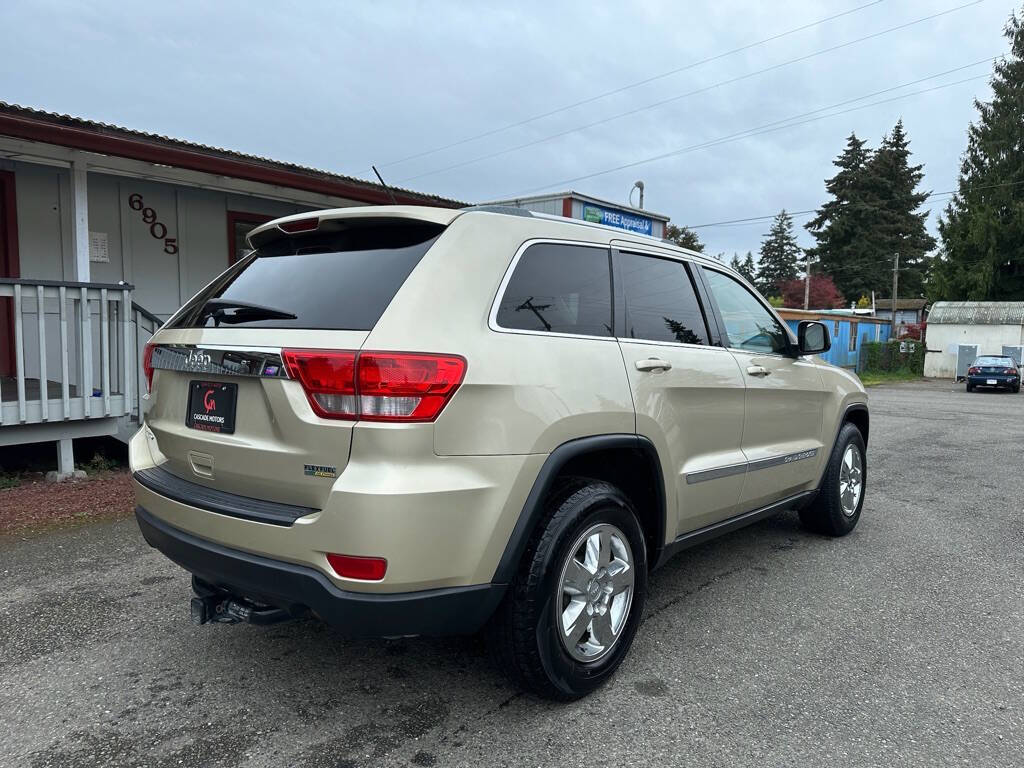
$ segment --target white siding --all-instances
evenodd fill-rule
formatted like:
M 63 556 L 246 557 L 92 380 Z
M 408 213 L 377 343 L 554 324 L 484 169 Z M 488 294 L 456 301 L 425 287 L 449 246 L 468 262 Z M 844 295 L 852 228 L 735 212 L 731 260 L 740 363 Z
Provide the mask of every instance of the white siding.
M 924 373 L 926 377 L 948 378 L 953 380 L 956 370 L 956 349 L 959 344 L 977 344 L 979 354 L 1002 354 L 1002 345 L 1020 345 L 1024 340 L 1021 325 L 970 325 L 930 324 L 927 329 L 927 352 L 925 360 Z

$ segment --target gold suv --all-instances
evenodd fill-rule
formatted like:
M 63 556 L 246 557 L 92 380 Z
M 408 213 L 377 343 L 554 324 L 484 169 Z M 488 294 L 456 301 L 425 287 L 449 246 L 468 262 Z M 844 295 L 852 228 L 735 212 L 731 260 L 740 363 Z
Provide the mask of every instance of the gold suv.
M 843 536 L 858 524 L 866 484 L 867 400 L 858 378 L 815 357 L 830 347 L 825 325 L 803 321 L 796 337 L 748 283 L 716 261 L 647 238 L 589 223 L 501 208 L 364 207 L 290 216 L 261 226 L 249 236 L 253 251 L 192 298 L 150 341 L 143 361 L 151 390 L 145 423 L 130 444 L 138 522 L 148 542 L 193 574 L 193 621 L 267 623 L 310 614 L 352 635 L 392 636 L 487 631 L 496 660 L 520 685 L 550 698 L 573 699 L 592 691 L 613 673 L 631 646 L 644 607 L 649 572 L 684 548 L 786 509 L 798 509 L 805 527 L 826 535 Z

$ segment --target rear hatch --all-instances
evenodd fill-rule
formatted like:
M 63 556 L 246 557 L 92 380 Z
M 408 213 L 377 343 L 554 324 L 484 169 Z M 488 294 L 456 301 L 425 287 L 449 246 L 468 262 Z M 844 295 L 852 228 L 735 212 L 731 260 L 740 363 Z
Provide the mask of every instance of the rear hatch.
M 256 231 L 252 239 L 257 248 L 195 296 L 166 324 L 147 349 L 147 375 L 152 375 L 152 391 L 146 421 L 167 461 L 162 468 L 181 478 L 225 492 L 305 507 L 322 508 L 335 478 L 344 471 L 349 456 L 354 419 L 323 416 L 325 412 L 347 408 L 344 395 L 308 395 L 299 379 L 299 365 L 308 385 L 311 376 L 332 376 L 348 365 L 406 279 L 445 228 L 442 224 L 408 218 L 360 218 L 309 219 L 284 223 L 292 232 L 275 227 Z

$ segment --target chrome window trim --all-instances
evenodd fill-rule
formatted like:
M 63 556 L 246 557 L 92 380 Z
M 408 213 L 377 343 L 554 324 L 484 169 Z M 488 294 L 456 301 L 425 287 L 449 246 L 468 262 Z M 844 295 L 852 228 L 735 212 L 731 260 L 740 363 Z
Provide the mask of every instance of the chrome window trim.
M 589 241 L 567 240 L 555 238 L 532 238 L 520 245 L 505 272 L 493 299 L 488 317 L 488 328 L 494 332 L 522 335 L 599 340 L 601 341 L 616 342 L 617 338 L 613 334 L 608 336 L 597 336 L 591 335 L 509 328 L 499 325 L 497 319 L 498 310 L 502 299 L 515 270 L 523 255 L 530 246 L 541 244 L 550 244 L 589 247 L 604 251 L 606 255 L 610 254 L 610 246 L 606 243 Z M 611 294 L 611 285 L 609 280 L 609 299 L 614 304 L 614 298 Z
M 809 459 L 816 458 L 819 452 L 819 448 L 813 448 L 786 454 L 747 462 L 721 466 L 686 474 L 686 483 L 690 485 L 698 483 L 759 470 L 771 468 Z
M 660 341 L 628 337 L 616 337 L 616 340 L 622 343 L 631 343 L 654 346 L 688 348 L 704 350 L 711 350 L 724 352 L 728 350 L 724 347 L 707 344 L 695 344 L 678 342 Z

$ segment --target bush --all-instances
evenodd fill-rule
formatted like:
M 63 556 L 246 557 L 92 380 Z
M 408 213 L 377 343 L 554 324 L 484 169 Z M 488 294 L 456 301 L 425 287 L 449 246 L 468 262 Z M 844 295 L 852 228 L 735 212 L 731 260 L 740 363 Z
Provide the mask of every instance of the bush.
M 864 342 L 861 347 L 859 371 L 868 372 L 880 372 L 903 371 L 917 375 L 923 375 L 925 348 L 923 343 L 913 341 L 903 342 L 908 348 L 913 346 L 913 351 L 900 352 L 900 340 L 891 340 L 887 342 Z

